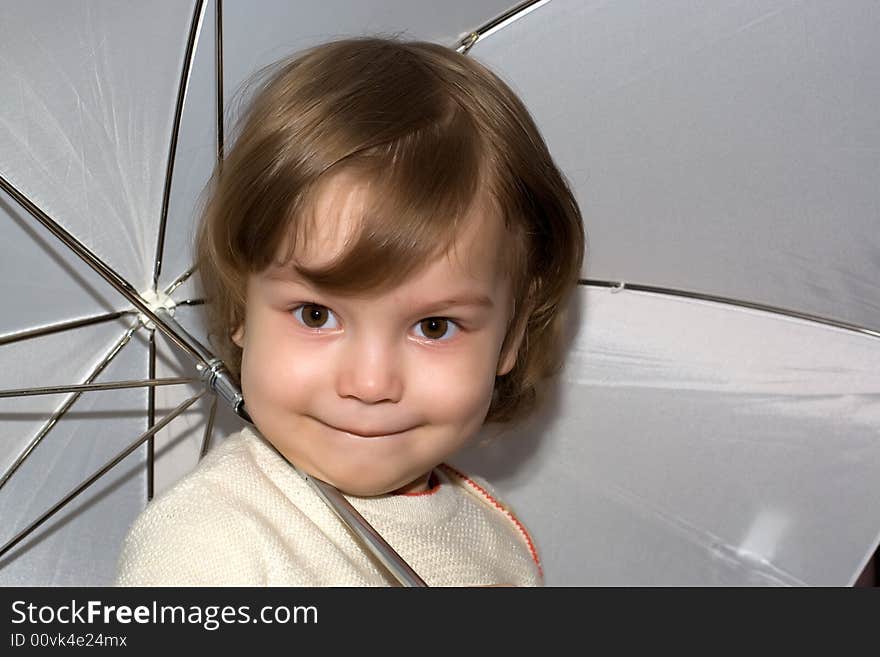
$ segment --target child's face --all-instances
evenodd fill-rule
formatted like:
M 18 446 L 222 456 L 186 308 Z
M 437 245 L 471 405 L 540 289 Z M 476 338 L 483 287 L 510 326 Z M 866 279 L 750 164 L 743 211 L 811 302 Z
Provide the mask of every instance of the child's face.
M 476 213 L 468 220 L 455 248 L 389 291 L 355 296 L 331 296 L 311 288 L 288 269 L 272 267 L 248 278 L 246 320 L 232 338 L 242 349 L 242 387 L 248 413 L 261 433 L 296 466 L 352 495 L 375 495 L 397 490 L 424 491 L 430 470 L 462 447 L 482 426 L 492 397 L 495 376 L 507 373 L 514 365 L 519 339 L 502 359 L 500 351 L 511 314 L 511 290 L 499 253 L 505 237 L 503 224 L 497 215 Z M 344 245 L 348 217 L 363 199 L 357 188 L 338 175 L 318 200 L 316 220 L 317 232 L 295 256 L 300 264 L 311 267 L 332 259 Z M 446 304 L 447 300 L 481 299 L 490 303 Z M 437 317 L 448 321 L 425 321 Z

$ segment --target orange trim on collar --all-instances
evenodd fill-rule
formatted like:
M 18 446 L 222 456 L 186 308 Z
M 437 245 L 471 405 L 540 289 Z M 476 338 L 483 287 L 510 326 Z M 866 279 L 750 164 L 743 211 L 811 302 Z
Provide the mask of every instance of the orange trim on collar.
M 450 465 L 443 463 L 439 466 L 461 479 L 483 497 L 488 503 L 496 508 L 510 520 L 519 531 L 524 538 L 532 558 L 535 563 L 542 578 L 543 578 L 543 570 L 534 544 L 528 532 L 524 526 L 509 509 L 492 496 L 487 490 Z

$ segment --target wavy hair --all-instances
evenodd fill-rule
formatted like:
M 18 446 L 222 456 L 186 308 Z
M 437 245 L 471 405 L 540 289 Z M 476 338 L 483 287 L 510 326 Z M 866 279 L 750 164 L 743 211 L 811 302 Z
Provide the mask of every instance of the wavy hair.
M 290 259 L 297 239 L 308 239 L 307 220 L 321 183 L 340 170 L 354 172 L 375 190 L 358 234 L 341 257 L 322 270 L 295 269 L 310 283 L 333 292 L 356 292 L 390 285 L 452 245 L 462 220 L 474 204 L 488 198 L 503 218 L 508 236 L 507 244 L 489 245 L 503 250 L 516 306 L 502 349 L 503 354 L 520 330 L 525 332 L 513 370 L 497 379 L 486 422 L 506 422 L 525 416 L 535 407 L 541 382 L 561 367 L 566 304 L 577 281 L 584 254 L 584 229 L 578 204 L 521 99 L 496 75 L 475 59 L 438 44 L 376 37 L 336 40 L 303 51 L 260 72 L 253 98 L 238 124 L 234 144 L 212 178 L 197 234 L 195 259 L 206 298 L 209 340 L 234 377 L 240 380 L 241 350 L 230 337 L 245 318 L 247 277 L 272 265 L 279 247 L 290 235 Z

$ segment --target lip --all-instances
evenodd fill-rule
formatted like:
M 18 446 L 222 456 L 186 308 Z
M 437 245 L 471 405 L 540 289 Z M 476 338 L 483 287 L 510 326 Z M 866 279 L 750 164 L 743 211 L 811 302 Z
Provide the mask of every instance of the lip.
M 367 432 L 362 433 L 345 428 L 338 427 L 322 422 L 326 426 L 355 439 L 367 439 L 372 440 L 397 436 L 409 431 L 411 428 L 404 429 L 399 431 Z

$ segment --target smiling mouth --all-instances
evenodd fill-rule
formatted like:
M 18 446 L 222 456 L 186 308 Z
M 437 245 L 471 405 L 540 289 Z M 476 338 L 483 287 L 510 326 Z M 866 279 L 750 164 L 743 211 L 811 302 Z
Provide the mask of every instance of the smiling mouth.
M 399 431 L 389 432 L 380 432 L 360 433 L 331 425 L 323 422 L 321 423 L 334 430 L 352 438 L 366 440 L 374 440 L 384 438 L 388 438 L 400 435 L 412 429 L 410 428 Z

